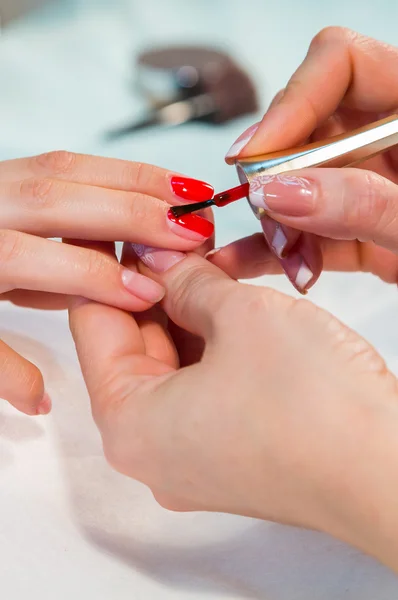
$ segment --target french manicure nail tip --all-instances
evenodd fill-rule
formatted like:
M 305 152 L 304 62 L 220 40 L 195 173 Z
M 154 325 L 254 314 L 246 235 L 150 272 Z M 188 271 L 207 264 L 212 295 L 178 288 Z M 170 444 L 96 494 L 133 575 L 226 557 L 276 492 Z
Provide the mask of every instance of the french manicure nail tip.
M 255 124 L 250 127 L 247 131 L 234 142 L 226 154 L 226 158 L 231 158 L 237 156 L 249 142 L 252 138 L 257 130 L 259 125 Z
M 295 283 L 298 288 L 304 290 L 313 277 L 313 273 L 306 264 L 302 262 L 296 276 Z
M 272 242 L 272 247 L 280 259 L 283 257 L 283 253 L 287 243 L 287 238 L 282 229 L 279 223 L 276 227 L 275 233 Z
M 265 196 L 262 188 L 258 188 L 260 189 L 250 191 L 249 198 L 251 204 L 259 208 L 263 208 L 265 210 L 269 210 L 269 208 L 266 203 L 265 200 Z
M 210 251 L 205 255 L 205 259 L 207 259 L 211 258 L 221 250 L 221 248 L 214 248 L 214 249 Z
M 226 156 L 230 157 L 238 155 L 248 143 L 250 140 L 250 138 L 245 138 L 235 143 L 234 143 L 228 151 Z

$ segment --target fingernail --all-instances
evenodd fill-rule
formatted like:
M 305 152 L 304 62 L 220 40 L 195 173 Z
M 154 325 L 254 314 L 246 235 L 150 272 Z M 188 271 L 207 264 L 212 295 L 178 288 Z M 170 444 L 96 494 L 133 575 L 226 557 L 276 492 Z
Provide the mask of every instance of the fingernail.
M 300 293 L 305 294 L 311 285 L 310 285 L 314 280 L 314 273 L 304 256 L 299 252 L 293 252 L 285 258 L 281 260 L 281 265 L 292 284 Z
M 134 271 L 127 269 L 123 269 L 121 277 L 123 284 L 127 290 L 127 291 L 143 300 L 154 304 L 160 301 L 165 296 L 165 289 L 158 283 Z
M 314 205 L 314 184 L 308 180 L 304 178 L 292 175 L 285 175 L 263 175 L 256 178 L 251 182 L 249 197 L 250 201 L 254 206 L 286 216 L 306 216 L 312 212 Z
M 270 248 L 279 259 L 285 258 L 289 251 L 293 248 L 300 236 L 301 232 L 290 227 L 282 225 L 277 222 L 268 215 L 266 214 L 261 217 L 261 224 L 265 238 Z
M 251 126 L 240 135 L 230 148 L 226 154 L 225 158 L 230 159 L 238 156 L 243 149 L 249 142 L 259 127 L 259 122 Z
M 162 273 L 167 271 L 186 257 L 186 254 L 176 251 L 150 247 L 137 244 L 132 244 L 133 250 L 143 263 L 151 270 L 156 273 Z
M 309 283 L 314 275 L 313 273 L 304 260 L 302 258 L 301 264 L 298 270 L 295 280 L 295 284 L 298 289 L 302 292 L 306 292 L 306 288 Z
M 220 248 L 214 248 L 214 249 L 210 251 L 205 255 L 205 259 L 210 259 L 222 249 Z
M 38 406 L 37 409 L 37 414 L 40 415 L 46 415 L 50 413 L 52 406 L 52 402 L 48 394 L 46 393 L 45 393 L 42 400 Z
M 184 201 L 188 201 L 197 202 L 211 199 L 214 194 L 214 187 L 205 182 L 190 178 L 178 176 L 173 176 L 170 181 L 171 187 L 174 194 L 179 198 L 184 199 Z
M 274 235 L 271 244 L 272 247 L 279 258 L 283 258 L 284 251 L 287 244 L 287 238 L 283 231 L 281 226 L 278 223 L 276 226 Z
M 179 217 L 175 217 L 170 209 L 167 213 L 167 222 L 172 232 L 186 239 L 193 241 L 203 241 L 211 236 L 214 231 L 214 225 L 208 220 L 196 214 L 187 214 Z

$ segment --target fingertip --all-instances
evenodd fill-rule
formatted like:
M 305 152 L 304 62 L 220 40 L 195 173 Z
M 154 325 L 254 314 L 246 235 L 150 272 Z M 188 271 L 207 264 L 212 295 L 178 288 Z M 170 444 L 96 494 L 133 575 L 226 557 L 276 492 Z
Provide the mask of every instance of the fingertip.
M 50 396 L 46 393 L 45 393 L 42 400 L 39 404 L 37 408 L 37 415 L 42 415 L 40 416 L 46 415 L 50 413 L 52 409 L 52 402 Z

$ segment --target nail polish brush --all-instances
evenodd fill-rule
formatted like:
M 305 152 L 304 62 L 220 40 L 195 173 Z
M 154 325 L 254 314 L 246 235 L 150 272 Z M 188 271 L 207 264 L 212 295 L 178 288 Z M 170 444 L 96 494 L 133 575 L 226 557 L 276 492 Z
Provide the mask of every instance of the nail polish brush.
M 250 203 L 249 196 L 250 183 L 255 179 L 261 176 L 274 175 L 307 168 L 318 167 L 353 167 L 365 160 L 386 151 L 398 143 L 398 115 L 393 115 L 347 133 L 292 149 L 236 160 L 235 165 L 241 185 L 215 195 L 212 199 L 197 203 L 172 207 L 171 212 L 177 217 L 211 206 L 223 207 L 242 198 L 246 197 L 256 217 L 260 219 L 265 213 L 264 209 L 254 206 Z

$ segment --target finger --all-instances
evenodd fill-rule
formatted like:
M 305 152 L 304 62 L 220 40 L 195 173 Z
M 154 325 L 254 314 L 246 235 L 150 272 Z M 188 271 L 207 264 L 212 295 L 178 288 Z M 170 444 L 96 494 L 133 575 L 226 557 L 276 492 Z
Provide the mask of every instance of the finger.
M 198 363 L 201 359 L 203 355 L 205 347 L 205 343 L 202 337 L 193 334 L 178 326 L 169 319 L 168 329 L 178 354 L 180 367 L 186 367 Z
M 149 356 L 166 364 L 174 368 L 178 368 L 179 364 L 179 360 L 176 348 L 168 330 L 168 318 L 158 304 L 151 309 L 142 313 L 138 313 L 134 316 L 140 330 L 145 346 L 145 353 Z M 137 271 L 137 257 L 130 244 L 124 244 L 123 249 L 121 263 L 130 270 Z
M 175 324 L 198 336 L 207 339 L 212 335 L 217 317 L 221 310 L 222 304 L 236 284 L 223 272 L 195 253 L 189 255 L 168 250 L 133 245 L 134 249 L 141 261 L 140 270 L 146 274 L 150 274 L 166 288 L 166 295 L 162 305 L 168 315 Z
M 360 169 L 350 169 L 310 169 L 300 171 L 300 177 L 283 175 L 270 177 L 267 182 L 250 195 L 251 202 L 266 209 L 270 215 L 278 221 L 301 230 L 336 239 L 368 241 L 372 240 L 377 244 L 396 252 L 398 248 L 398 231 L 397 227 L 398 209 L 398 186 L 391 181 L 373 172 Z
M 156 245 L 162 245 L 177 249 L 193 249 L 212 236 L 214 228 L 211 222 L 198 215 L 191 215 L 183 222 L 175 222 L 168 217 L 169 205 L 161 200 L 139 192 L 125 192 L 49 179 L 32 179 L 21 182 L 0 182 L 0 195 L 2 208 L 0 218 L 0 229 L 12 229 L 44 237 L 69 237 L 93 240 L 100 239 L 105 241 L 124 240 Z
M 120 266 L 116 260 L 98 251 L 75 247 L 13 231 L 4 231 L 0 232 L 0 292 L 6 292 L 15 289 L 24 289 L 62 294 L 79 295 L 130 310 L 146 310 L 163 296 L 164 290 L 157 284 L 153 287 L 153 281 Z
M 323 258 L 323 266 L 325 271 L 357 272 L 361 271 L 372 273 L 388 283 L 396 283 L 398 279 L 398 256 L 391 252 L 372 243 L 362 243 L 355 241 L 339 241 L 321 238 L 320 241 Z M 241 239 L 226 246 L 209 255 L 208 260 L 224 271 L 231 277 L 237 279 L 252 279 L 267 274 L 271 275 L 283 273 L 279 262 L 270 251 L 262 235 L 258 233 L 246 238 Z
M 61 180 L 89 186 L 99 187 L 127 192 L 139 192 L 156 198 L 160 198 L 169 203 L 174 204 L 185 200 L 199 201 L 211 198 L 215 190 L 207 183 L 180 175 L 152 165 L 136 162 L 79 154 L 63 151 L 56 151 L 30 157 L 0 162 L 0 181 L 6 182 L 36 179 Z
M 21 356 L 8 346 L 4 342 L 0 341 L 0 370 L 1 374 L 0 383 L 0 397 L 10 402 L 14 407 L 28 415 L 47 414 L 51 409 L 51 402 L 49 398 L 45 393 L 42 375 L 37 367 Z
M 179 356 L 173 340 L 168 330 L 168 319 L 165 313 L 159 306 L 156 306 L 142 313 L 136 313 L 135 318 L 141 332 L 145 346 L 146 355 L 155 359 L 175 369 L 180 366 Z
M 67 296 L 59 294 L 52 294 L 44 292 L 36 292 L 28 290 L 12 290 L 12 291 L 1 294 L 0 299 L 2 301 L 8 301 L 17 306 L 45 310 L 65 310 L 68 306 Z
M 70 299 L 69 316 L 70 325 L 83 374 L 91 400 L 93 415 L 103 433 L 108 421 L 109 410 L 115 414 L 126 400 L 131 398 L 138 387 L 143 383 L 147 385 L 151 379 L 174 372 L 171 367 L 147 355 L 144 340 L 139 326 L 131 315 L 118 309 L 106 306 L 80 298 Z
M 398 50 L 391 46 L 366 37 L 347 29 L 338 27 L 330 27 L 321 31 L 312 41 L 307 56 L 290 80 L 280 101 L 269 109 L 252 137 L 241 152 L 241 156 L 255 155 L 291 147 L 301 143 L 334 112 L 344 99 L 344 106 L 366 112 L 378 113 L 390 111 L 398 107 Z M 237 155 L 228 157 L 231 163 Z
M 323 265 L 323 260 L 320 245 L 317 237 L 311 234 L 306 233 L 302 233 L 294 247 L 287 257 L 280 259 L 282 268 L 292 284 L 301 294 L 306 294 L 311 287 L 316 283 L 322 271 Z
M 264 237 L 260 232 L 247 237 L 243 238 L 233 242 L 221 248 L 215 250 L 206 255 L 207 260 L 222 270 L 230 277 L 236 280 L 243 279 L 250 279 L 258 277 L 265 274 L 279 274 L 283 272 L 280 262 L 271 251 Z

